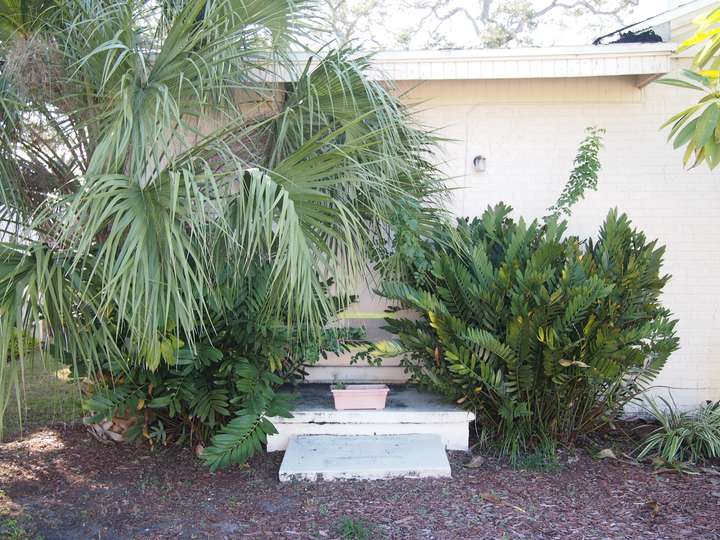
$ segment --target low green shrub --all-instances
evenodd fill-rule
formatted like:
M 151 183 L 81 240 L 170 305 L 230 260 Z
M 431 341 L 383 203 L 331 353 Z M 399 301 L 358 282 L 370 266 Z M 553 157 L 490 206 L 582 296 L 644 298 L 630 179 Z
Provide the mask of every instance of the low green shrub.
M 399 304 L 397 310 L 411 308 L 420 313 L 419 319 L 395 315 L 388 317 L 386 327 L 398 340 L 377 344 L 372 352 L 378 356 L 403 354 L 403 364 L 414 380 L 444 395 L 477 414 L 479 425 L 499 436 L 502 450 L 512 456 L 558 441 L 569 441 L 608 422 L 655 377 L 678 344 L 674 321 L 658 299 L 669 277 L 660 274 L 664 249 L 633 228 L 627 216 L 610 211 L 595 242 L 564 235 L 566 224 L 550 218 L 546 223 L 515 221 L 508 216 L 512 208 L 501 204 L 486 211 L 480 219 L 458 221 L 457 227 L 424 243 L 431 264 L 428 272 L 416 272 L 414 281 L 383 283 L 380 293 Z
M 659 457 L 669 463 L 673 463 L 689 461 L 695 463 L 704 461 L 708 459 L 720 457 L 720 402 L 710 402 L 693 411 L 687 412 L 680 411 L 674 403 L 659 396 L 658 401 L 649 399 L 645 402 L 645 409 L 659 425 L 644 440 L 638 448 L 638 459 L 642 459 L 648 456 Z
M 282 384 L 295 382 L 304 375 L 304 367 L 330 351 L 340 352 L 349 349 L 348 340 L 357 341 L 361 336 L 358 330 L 327 330 L 319 337 L 296 332 L 281 314 L 274 314 L 268 310 L 268 299 L 272 282 L 270 266 L 247 273 L 244 288 L 228 290 L 223 298 L 231 304 L 218 311 L 230 315 L 210 318 L 205 324 L 209 333 L 191 348 L 173 336 L 161 343 L 162 361 L 154 371 L 136 363 L 107 363 L 99 373 L 77 373 L 91 383 L 85 407 L 90 413 L 86 421 L 92 424 L 114 421 L 129 428 L 121 434 L 125 440 L 145 438 L 154 446 L 176 442 L 202 449 L 201 457 L 213 469 L 235 463 L 243 463 L 266 442 L 266 436 L 277 432 L 268 418 L 276 416 L 290 416 L 291 403 L 288 396 L 278 390 Z
M 345 516 L 339 521 L 338 532 L 341 539 L 348 540 L 369 540 L 372 536 L 372 532 L 366 522 L 362 520 Z

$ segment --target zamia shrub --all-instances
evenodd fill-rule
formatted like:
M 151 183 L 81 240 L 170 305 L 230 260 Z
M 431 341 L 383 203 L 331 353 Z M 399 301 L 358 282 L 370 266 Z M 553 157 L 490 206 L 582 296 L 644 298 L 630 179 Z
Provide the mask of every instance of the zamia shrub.
M 278 391 L 281 385 L 298 380 L 304 375 L 304 366 L 312 363 L 328 351 L 348 351 L 350 341 L 360 341 L 360 330 L 329 329 L 319 338 L 295 331 L 284 318 L 268 310 L 272 284 L 272 267 L 267 265 L 248 272 L 243 287 L 224 288 L 223 298 L 228 305 L 215 311 L 225 314 L 204 322 L 209 329 L 207 337 L 191 348 L 172 334 L 161 343 L 162 363 L 154 370 L 128 362 L 107 362 L 100 373 L 79 372 L 90 384 L 85 407 L 90 414 L 86 419 L 89 424 L 116 423 L 128 428 L 122 435 L 125 440 L 145 439 L 153 446 L 179 443 L 202 449 L 201 457 L 212 469 L 246 461 L 252 454 L 261 449 L 268 435 L 276 433 L 271 417 L 290 417 L 291 396 Z
M 498 434 L 503 450 L 512 455 L 550 442 L 569 441 L 608 422 L 657 375 L 671 352 L 678 348 L 674 321 L 658 299 L 669 277 L 660 273 L 664 249 L 633 228 L 627 217 L 610 210 L 596 242 L 564 235 L 566 223 L 550 219 L 544 224 L 509 219 L 510 207 L 501 204 L 486 211 L 479 220 L 460 219 L 455 229 L 425 244 L 432 268 L 412 282 L 386 282 L 380 293 L 399 304 L 398 313 L 388 318 L 386 329 L 398 336 L 396 341 L 377 344 L 374 355 L 403 355 L 404 365 L 415 381 L 443 394 L 477 414 L 479 425 Z M 399 309 L 417 309 L 420 318 L 399 317 Z
M 659 402 L 654 400 L 647 400 L 645 408 L 658 425 L 645 439 L 638 449 L 638 459 L 648 456 L 659 457 L 663 460 L 670 463 L 687 461 L 696 462 L 702 462 L 708 459 L 720 457 L 720 402 L 710 402 L 693 411 L 687 412 L 680 411 L 675 403 L 660 397 Z

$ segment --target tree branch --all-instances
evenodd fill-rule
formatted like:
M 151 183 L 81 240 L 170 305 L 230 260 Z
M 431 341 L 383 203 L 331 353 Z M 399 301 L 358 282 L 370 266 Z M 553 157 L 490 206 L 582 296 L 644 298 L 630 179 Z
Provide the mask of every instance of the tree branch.
M 554 0 L 544 8 L 537 11 L 536 15 L 538 18 L 558 8 L 569 10 L 581 8 L 594 15 L 606 16 L 610 16 L 621 22 L 620 13 L 624 10 L 631 6 L 635 7 L 639 4 L 639 0 L 626 0 L 614 9 L 606 10 L 600 9 L 587 0 L 578 0 L 572 3 L 565 3 L 558 0 Z

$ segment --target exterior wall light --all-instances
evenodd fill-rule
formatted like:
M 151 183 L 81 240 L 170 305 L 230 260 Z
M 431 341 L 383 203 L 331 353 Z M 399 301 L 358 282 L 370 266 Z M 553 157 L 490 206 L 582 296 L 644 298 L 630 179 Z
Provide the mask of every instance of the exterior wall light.
M 473 160 L 473 167 L 476 172 L 481 173 L 485 172 L 487 167 L 487 162 L 486 157 L 481 155 L 477 155 Z

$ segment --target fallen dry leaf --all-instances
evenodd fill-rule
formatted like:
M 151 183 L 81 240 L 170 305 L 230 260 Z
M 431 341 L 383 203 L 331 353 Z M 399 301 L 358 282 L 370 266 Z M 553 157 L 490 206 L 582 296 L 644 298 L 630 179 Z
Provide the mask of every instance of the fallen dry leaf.
M 652 500 L 645 503 L 648 508 L 650 509 L 652 517 L 654 518 L 659 514 L 660 508 L 660 507 L 657 501 L 653 500 Z
M 481 455 L 477 455 L 472 457 L 469 461 L 463 464 L 464 467 L 471 468 L 478 468 L 482 467 L 485 462 L 485 458 Z
M 494 504 L 505 506 L 512 508 L 523 513 L 527 513 L 524 509 L 520 507 L 507 502 L 491 494 L 485 493 L 480 493 L 481 498 L 485 500 Z
M 608 448 L 605 448 L 599 452 L 595 455 L 596 459 L 617 459 L 617 457 L 612 449 Z

